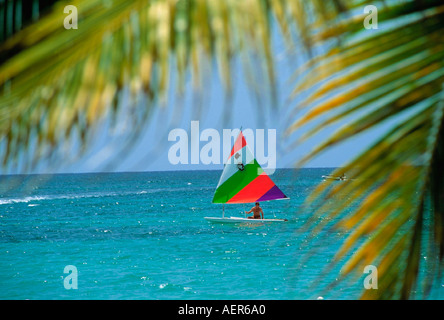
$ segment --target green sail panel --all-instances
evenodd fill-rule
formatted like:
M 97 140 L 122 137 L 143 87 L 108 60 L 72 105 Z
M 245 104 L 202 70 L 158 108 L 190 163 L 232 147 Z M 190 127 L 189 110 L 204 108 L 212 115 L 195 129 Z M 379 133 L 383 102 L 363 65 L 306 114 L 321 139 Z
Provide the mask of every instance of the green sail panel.
M 255 159 L 254 162 L 250 164 L 245 165 L 242 171 L 238 169 L 236 164 L 232 164 L 229 166 L 236 166 L 236 172 L 232 175 L 223 183 L 216 189 L 213 199 L 212 203 L 226 203 L 233 197 L 250 183 L 258 176 L 257 171 L 263 171 Z
M 259 200 L 264 201 L 287 198 L 274 183 L 264 171 L 254 157 L 248 147 L 242 132 L 240 132 L 236 140 L 223 171 L 215 192 L 212 203 L 245 203 L 254 202 Z

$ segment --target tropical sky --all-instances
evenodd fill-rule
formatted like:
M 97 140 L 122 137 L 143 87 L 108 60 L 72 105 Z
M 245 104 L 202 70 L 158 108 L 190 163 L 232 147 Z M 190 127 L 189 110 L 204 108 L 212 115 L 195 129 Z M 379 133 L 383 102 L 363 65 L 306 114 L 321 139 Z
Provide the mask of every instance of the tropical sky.
M 216 129 L 220 133 L 222 145 L 222 130 L 239 128 L 256 130 L 264 129 L 267 140 L 267 129 L 276 129 L 276 168 L 293 168 L 298 159 L 309 152 L 314 145 L 322 140 L 323 136 L 317 136 L 302 145 L 294 144 L 303 131 L 298 132 L 298 136 L 285 137 L 285 131 L 291 123 L 287 122 L 290 114 L 294 120 L 294 109 L 299 101 L 288 101 L 294 81 L 293 76 L 288 70 L 294 70 L 294 64 L 301 64 L 308 59 L 301 52 L 290 52 L 286 47 L 280 34 L 276 31 L 274 35 L 274 51 L 277 85 L 276 100 L 272 100 L 269 88 L 258 88 L 258 93 L 248 86 L 248 81 L 244 75 L 240 62 L 234 76 L 234 93 L 230 96 L 226 95 L 223 85 L 215 71 L 206 80 L 207 85 L 203 92 L 197 94 L 190 83 L 183 97 L 171 88 L 167 101 L 160 103 L 142 132 L 138 136 L 138 140 L 125 151 L 121 151 L 128 142 L 127 137 L 132 128 L 125 120 L 125 108 L 123 108 L 117 125 L 111 129 L 104 123 L 98 127 L 85 155 L 73 162 L 68 153 L 66 159 L 62 159 L 55 171 L 61 172 L 134 171 L 197 170 L 222 170 L 222 164 L 171 164 L 168 160 L 168 150 L 176 142 L 168 141 L 168 132 L 175 128 L 185 129 L 190 137 L 190 125 L 192 120 L 199 121 L 200 132 L 208 128 Z M 379 127 L 331 149 L 309 162 L 305 167 L 339 167 L 351 158 L 355 156 L 384 131 L 384 127 Z M 36 171 L 41 172 L 48 172 L 55 169 L 51 166 L 50 170 L 43 163 Z M 224 110 L 227 105 L 230 112 L 224 116 Z M 327 135 L 335 129 L 329 127 Z M 200 142 L 201 149 L 207 142 Z M 265 154 L 267 157 L 267 145 L 265 145 Z M 173 83 L 175 75 L 170 75 Z
M 189 132 L 192 119 L 199 121 L 200 132 L 208 128 L 216 129 L 222 137 L 222 130 L 239 128 L 256 130 L 264 128 L 266 139 L 268 129 L 276 129 L 276 168 L 293 167 L 298 159 L 307 154 L 312 148 L 344 123 L 326 129 L 324 134 L 318 135 L 301 145 L 294 142 L 305 132 L 301 129 L 289 137 L 284 135 L 287 128 L 301 115 L 294 111 L 300 100 L 289 98 L 297 78 L 291 73 L 309 59 L 305 53 L 295 48 L 289 49 L 285 44 L 282 36 L 276 26 L 273 33 L 273 50 L 277 87 L 273 96 L 267 81 L 260 82 L 260 78 L 266 80 L 266 75 L 257 74 L 253 86 L 245 74 L 242 61 L 235 61 L 233 69 L 233 93 L 228 96 L 218 74 L 216 66 L 206 66 L 209 70 L 204 89 L 200 93 L 194 90 L 190 78 L 183 96 L 178 94 L 172 85 L 166 101 L 160 101 L 143 130 L 134 137 L 128 137 L 134 131 L 130 123 L 129 106 L 119 107 L 120 113 L 117 117 L 117 123 L 111 127 L 107 118 L 98 125 L 83 155 L 79 157 L 68 150 L 62 152 L 55 163 L 47 164 L 44 160 L 34 169 L 33 173 L 123 171 L 203 170 L 222 170 L 222 164 L 171 164 L 168 159 L 168 150 L 175 143 L 168 140 L 168 134 L 172 129 L 181 128 Z M 383 132 L 385 128 L 377 127 L 358 136 L 325 152 L 305 165 L 305 167 L 339 167 L 355 156 Z M 170 82 L 174 84 L 176 74 L 170 74 Z M 68 37 L 74 30 L 66 30 Z M 265 146 L 265 154 L 272 151 Z M 377 32 L 383 30 L 383 23 L 381 29 L 367 32 Z M 7 168 L 5 173 L 23 173 L 21 172 L 10 172 Z M 200 141 L 200 148 L 207 143 Z M 130 100 L 122 99 L 123 103 Z

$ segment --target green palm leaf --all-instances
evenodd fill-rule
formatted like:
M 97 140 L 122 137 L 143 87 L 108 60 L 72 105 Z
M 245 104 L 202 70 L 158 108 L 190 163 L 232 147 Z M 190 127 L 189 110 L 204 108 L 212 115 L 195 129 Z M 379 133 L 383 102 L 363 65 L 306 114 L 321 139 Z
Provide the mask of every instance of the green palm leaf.
M 76 0 L 69 4 L 77 6 L 79 17 L 78 30 L 65 30 L 63 26 L 65 2 L 56 2 L 39 21 L 16 33 L 0 45 L 0 138 L 6 147 L 0 149 L 0 158 L 11 166 L 13 159 L 39 159 L 48 157 L 56 148 L 80 137 L 81 146 L 85 146 L 94 125 L 107 116 L 115 117 L 117 109 L 121 109 L 123 92 L 129 92 L 130 106 L 136 105 L 143 95 L 149 104 L 135 110 L 128 110 L 126 114 L 134 114 L 132 119 L 135 129 L 143 126 L 154 105 L 166 103 L 167 93 L 173 86 L 170 82 L 172 73 L 177 70 L 177 92 L 184 93 L 186 78 L 191 75 L 196 90 L 202 90 L 205 86 L 202 79 L 205 71 L 202 66 L 211 64 L 214 58 L 221 78 L 227 92 L 231 91 L 232 66 L 234 55 L 257 56 L 263 63 L 254 69 L 262 69 L 272 88 L 274 81 L 268 3 L 260 1 L 239 2 L 235 1 L 184 0 L 174 1 L 119 0 L 109 3 L 99 0 Z M 37 136 L 35 151 L 30 145 L 33 136 Z
M 289 135 L 310 123 L 316 124 L 299 139 L 304 142 L 328 126 L 347 122 L 299 162 L 303 164 L 327 149 L 391 119 L 397 122 L 389 131 L 360 155 L 332 174 L 339 175 L 344 172 L 352 172 L 354 180 L 340 183 L 326 182 L 317 187 L 307 201 L 311 209 L 316 204 L 314 217 L 322 216 L 326 219 L 310 219 L 314 232 L 330 227 L 348 231 L 349 235 L 336 255 L 335 263 L 350 255 L 342 269 L 342 279 L 353 271 L 361 274 L 366 264 L 378 266 L 379 282 L 382 286 L 377 290 L 366 290 L 362 298 L 411 298 L 418 279 L 420 259 L 425 253 L 421 250 L 427 249 L 431 265 L 438 265 L 442 262 L 444 239 L 442 231 L 443 174 L 442 169 L 444 90 L 444 42 L 441 35 L 444 31 L 444 7 L 438 0 L 387 5 L 379 11 L 379 20 L 391 26 L 381 31 L 365 34 L 363 27 L 353 23 L 355 17 L 350 11 L 350 18 L 341 19 L 312 37 L 320 41 L 340 37 L 341 43 L 312 60 L 300 70 L 298 74 L 310 73 L 310 77 L 306 78 L 295 86 L 293 97 L 308 89 L 311 95 L 296 108 L 308 111 L 289 127 Z M 441 271 L 440 267 L 433 275 L 438 276 Z M 429 232 L 433 235 L 427 239 L 424 235 Z M 425 294 L 431 283 L 426 283 Z

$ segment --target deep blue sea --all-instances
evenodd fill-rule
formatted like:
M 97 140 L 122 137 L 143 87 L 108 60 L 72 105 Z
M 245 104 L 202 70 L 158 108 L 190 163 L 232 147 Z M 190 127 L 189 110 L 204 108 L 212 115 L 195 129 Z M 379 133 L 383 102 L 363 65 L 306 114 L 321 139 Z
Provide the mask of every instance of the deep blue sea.
M 253 299 L 316 299 L 321 296 L 325 299 L 357 299 L 364 289 L 362 277 L 339 284 L 330 291 L 323 292 L 322 287 L 338 279 L 340 266 L 326 269 L 345 235 L 335 232 L 320 239 L 312 239 L 300 229 L 308 217 L 299 209 L 311 189 L 322 181 L 321 176 L 330 173 L 333 169 L 282 169 L 275 172 L 271 177 L 291 200 L 261 202 L 266 218 L 287 218 L 289 222 L 264 225 L 237 225 L 213 224 L 204 220 L 204 216 L 221 216 L 222 206 L 210 203 L 220 175 L 220 171 L 182 171 L 134 173 L 108 173 L 0 176 L 0 299 Z M 250 205 L 225 205 L 225 216 L 240 216 L 243 209 L 250 209 Z M 64 273 L 65 266 L 74 266 L 77 273 L 77 289 L 65 287 L 67 278 L 74 275 L 71 271 Z M 431 298 L 444 298 L 443 289 L 439 284 Z

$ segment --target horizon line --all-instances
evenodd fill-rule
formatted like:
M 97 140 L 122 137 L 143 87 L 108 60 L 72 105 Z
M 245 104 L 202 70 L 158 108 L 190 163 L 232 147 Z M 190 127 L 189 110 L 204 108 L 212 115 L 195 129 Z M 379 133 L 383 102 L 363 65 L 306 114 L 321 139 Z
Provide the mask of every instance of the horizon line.
M 74 174 L 101 174 L 124 173 L 143 173 L 166 172 L 175 172 L 182 171 L 180 172 L 195 171 L 221 171 L 221 169 L 194 169 L 182 170 L 176 169 L 178 170 L 157 170 L 135 171 L 96 171 L 74 172 L 44 172 L 22 173 L 0 173 L 0 178 L 1 176 L 24 175 L 53 175 Z M 274 170 L 281 170 L 296 169 L 294 170 L 303 169 L 336 169 L 341 167 L 299 167 L 301 168 L 295 167 L 279 167 Z

